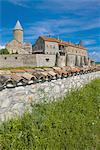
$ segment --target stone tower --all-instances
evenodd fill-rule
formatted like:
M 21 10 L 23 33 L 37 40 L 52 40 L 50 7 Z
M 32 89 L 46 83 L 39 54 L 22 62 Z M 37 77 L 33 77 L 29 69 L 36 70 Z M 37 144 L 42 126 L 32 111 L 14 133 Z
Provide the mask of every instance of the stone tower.
M 23 43 L 23 29 L 19 21 L 18 20 L 13 30 L 14 38 L 16 41 Z

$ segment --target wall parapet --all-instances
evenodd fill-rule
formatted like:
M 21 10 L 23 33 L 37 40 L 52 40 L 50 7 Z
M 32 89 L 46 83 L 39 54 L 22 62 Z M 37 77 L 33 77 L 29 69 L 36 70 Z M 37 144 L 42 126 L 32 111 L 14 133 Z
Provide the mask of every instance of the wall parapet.
M 55 65 L 55 55 L 38 54 L 9 54 L 7 55 L 0 55 L 0 68 L 8 68 L 12 67 L 10 68 L 23 67 L 27 67 L 25 66 L 30 67 L 45 66 L 51 67 Z M 49 57 L 49 61 L 47 63 L 46 59 L 48 59 Z

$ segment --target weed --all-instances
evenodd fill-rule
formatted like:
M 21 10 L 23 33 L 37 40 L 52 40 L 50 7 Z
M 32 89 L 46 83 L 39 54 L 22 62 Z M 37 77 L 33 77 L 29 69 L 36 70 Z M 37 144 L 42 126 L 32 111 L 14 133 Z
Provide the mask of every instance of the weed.
M 25 113 L 22 118 L 16 118 L 2 124 L 1 123 L 0 130 L 0 141 L 1 145 L 0 149 L 3 150 L 84 150 L 99 149 L 100 145 L 99 144 L 99 132 L 100 128 L 99 124 L 100 98 L 99 94 L 100 92 L 100 79 L 98 79 L 93 81 L 88 85 L 87 85 L 79 90 L 73 91 L 66 95 L 63 100 L 54 102 L 48 104 L 48 103 L 37 104 L 33 105 L 33 109 L 31 114 L 29 113 Z

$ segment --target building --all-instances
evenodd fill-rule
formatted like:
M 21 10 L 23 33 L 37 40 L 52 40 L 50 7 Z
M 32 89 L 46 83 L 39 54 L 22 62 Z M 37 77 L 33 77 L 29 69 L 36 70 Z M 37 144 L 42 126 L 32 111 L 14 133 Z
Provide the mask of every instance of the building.
M 7 43 L 6 46 L 10 54 L 14 54 L 12 55 L 4 55 L 0 56 L 0 62 L 1 60 L 0 67 L 0 68 L 13 67 L 24 67 L 29 66 L 40 67 L 44 66 L 49 67 L 58 66 L 62 67 L 63 66 L 77 66 L 81 67 L 82 66 L 91 65 L 91 63 L 89 60 L 87 50 L 83 45 L 82 41 L 79 42 L 79 44 L 75 44 L 54 38 L 42 36 L 39 37 L 33 46 L 32 47 L 31 43 L 25 43 L 23 39 L 24 31 L 19 21 L 18 20 L 13 30 L 13 40 Z
M 87 49 L 82 46 L 82 41 L 78 44 L 73 44 L 69 42 L 67 42 L 54 38 L 42 36 L 40 36 L 37 40 L 35 44 L 33 46 L 33 53 L 36 54 L 41 54 L 56 55 L 55 65 L 58 66 L 66 66 L 64 65 L 73 66 L 81 66 L 88 65 L 88 56 Z
M 32 54 L 32 47 L 31 43 L 24 43 L 23 40 L 23 32 L 24 32 L 22 27 L 19 21 L 18 20 L 13 30 L 13 40 L 6 44 L 6 46 L 5 46 L 8 50 L 10 54 Z

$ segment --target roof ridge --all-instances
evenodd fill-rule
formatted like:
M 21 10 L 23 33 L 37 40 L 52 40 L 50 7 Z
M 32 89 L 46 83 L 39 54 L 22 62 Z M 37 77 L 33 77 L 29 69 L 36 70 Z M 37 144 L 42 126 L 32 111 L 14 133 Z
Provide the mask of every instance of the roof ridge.
M 54 38 L 50 37 L 42 36 L 40 36 L 43 40 L 48 41 L 60 43 L 67 45 L 72 46 L 83 49 L 87 50 L 86 49 L 86 48 L 82 46 L 78 45 L 76 45 L 72 43 L 65 41 Z

